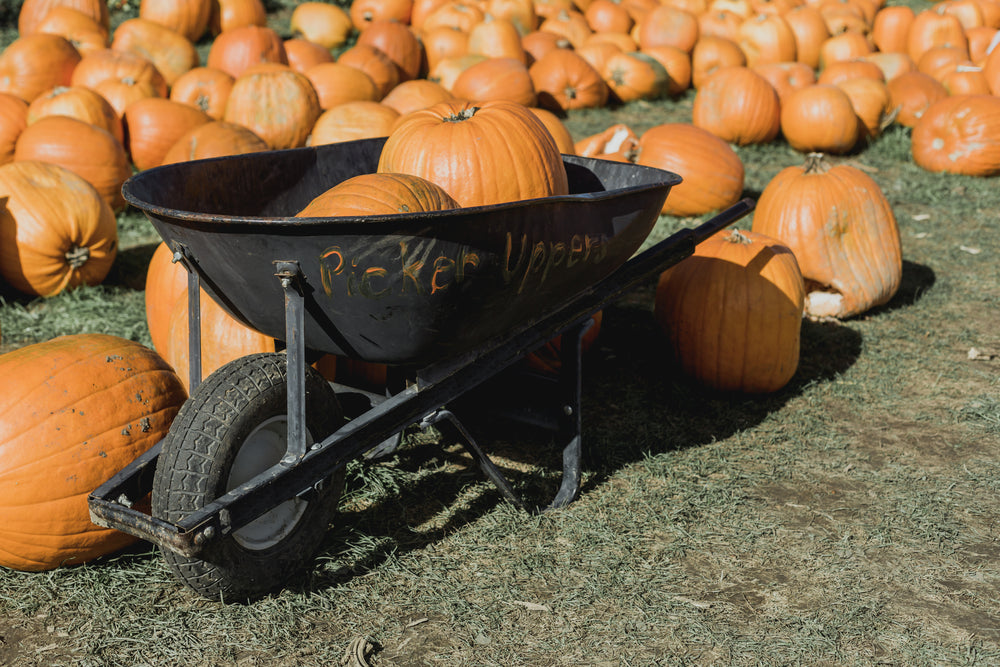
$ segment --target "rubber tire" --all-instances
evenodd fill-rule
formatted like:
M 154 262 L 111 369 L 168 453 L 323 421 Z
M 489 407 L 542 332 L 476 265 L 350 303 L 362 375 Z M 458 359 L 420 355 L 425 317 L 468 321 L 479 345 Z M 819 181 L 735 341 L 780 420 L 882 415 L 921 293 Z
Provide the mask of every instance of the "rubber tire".
M 183 405 L 164 440 L 154 475 L 152 497 L 153 515 L 175 523 L 224 494 L 230 470 L 242 443 L 255 427 L 268 419 L 287 414 L 287 372 L 285 356 L 276 352 L 244 356 L 214 371 Z M 228 601 L 251 601 L 278 590 L 295 574 L 304 570 L 312 562 L 333 517 L 343 489 L 343 469 L 310 498 L 299 521 L 279 543 L 265 549 L 247 549 L 230 534 L 211 543 L 199 558 L 187 557 L 166 549 L 162 551 L 168 567 L 187 587 L 208 599 Z M 321 441 L 345 422 L 332 387 L 311 367 L 306 367 L 306 428 L 315 441 Z

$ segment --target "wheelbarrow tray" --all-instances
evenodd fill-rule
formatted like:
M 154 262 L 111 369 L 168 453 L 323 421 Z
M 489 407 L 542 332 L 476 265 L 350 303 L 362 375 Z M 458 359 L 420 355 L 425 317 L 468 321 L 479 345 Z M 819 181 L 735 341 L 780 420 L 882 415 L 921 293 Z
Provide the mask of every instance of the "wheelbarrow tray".
M 437 212 L 362 217 L 298 218 L 293 216 L 323 191 L 353 176 L 375 172 L 384 138 L 167 165 L 142 172 L 128 180 L 122 190 L 127 201 L 145 212 L 167 245 L 183 254 L 211 298 L 244 324 L 281 341 L 286 336 L 282 286 L 275 276 L 275 261 L 297 261 L 306 294 L 303 336 L 307 350 L 348 356 L 363 361 L 418 367 L 468 353 L 493 336 L 526 325 L 612 273 L 632 256 L 649 234 L 672 186 L 681 181 L 678 175 L 650 167 L 563 155 L 569 183 L 569 195 Z

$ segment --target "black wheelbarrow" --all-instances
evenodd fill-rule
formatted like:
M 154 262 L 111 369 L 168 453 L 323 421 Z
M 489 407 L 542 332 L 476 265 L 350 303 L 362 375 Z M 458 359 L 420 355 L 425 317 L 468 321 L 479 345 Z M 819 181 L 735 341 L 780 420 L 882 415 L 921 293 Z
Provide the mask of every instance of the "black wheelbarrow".
M 593 314 L 692 253 L 696 244 L 747 214 L 754 206 L 746 199 L 695 228 L 684 229 L 637 255 L 678 176 L 655 168 L 564 155 L 570 188 L 568 195 L 440 212 L 351 218 L 295 218 L 293 214 L 330 186 L 356 175 L 375 171 L 384 138 L 176 164 L 143 171 L 124 184 L 125 199 L 145 213 L 188 272 L 191 392 L 164 440 L 90 494 L 91 520 L 158 544 L 175 574 L 196 592 L 213 599 L 249 599 L 279 589 L 289 576 L 308 567 L 326 531 L 339 498 L 348 461 L 389 451 L 406 428 L 434 426 L 462 443 L 506 499 L 527 510 L 525 502 L 450 408 L 482 385 L 500 376 L 556 336 L 561 336 L 561 369 L 548 396 L 552 410 L 525 405 L 558 432 L 564 447 L 561 485 L 546 509 L 565 506 L 579 494 L 581 475 L 581 339 Z M 200 379 L 199 287 L 239 321 L 285 343 L 284 352 L 245 356 Z M 323 353 L 389 365 L 403 381 L 396 392 L 383 396 L 325 381 L 309 364 Z M 138 509 L 151 493 L 151 512 Z

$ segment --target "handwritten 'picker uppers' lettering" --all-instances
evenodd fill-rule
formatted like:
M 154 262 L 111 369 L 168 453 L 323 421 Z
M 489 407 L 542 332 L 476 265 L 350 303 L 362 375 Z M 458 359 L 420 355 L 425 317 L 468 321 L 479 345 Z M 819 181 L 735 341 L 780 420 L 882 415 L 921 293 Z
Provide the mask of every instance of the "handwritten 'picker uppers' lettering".
M 406 241 L 399 242 L 399 257 L 392 264 L 380 265 L 365 263 L 358 257 L 347 257 L 340 245 L 329 246 L 320 256 L 320 268 L 322 285 L 327 297 L 338 293 L 375 299 L 396 293 L 421 295 L 434 294 L 468 278 L 470 272 L 484 268 L 479 254 L 463 247 L 450 255 L 440 254 L 432 261 L 414 258 Z M 606 237 L 575 234 L 567 241 L 538 241 L 530 243 L 526 234 L 522 234 L 517 243 L 511 233 L 507 233 L 504 251 L 498 268 L 504 284 L 515 285 L 519 294 L 530 287 L 536 288 L 545 283 L 552 270 L 561 266 L 569 268 L 580 262 L 597 264 L 607 256 Z

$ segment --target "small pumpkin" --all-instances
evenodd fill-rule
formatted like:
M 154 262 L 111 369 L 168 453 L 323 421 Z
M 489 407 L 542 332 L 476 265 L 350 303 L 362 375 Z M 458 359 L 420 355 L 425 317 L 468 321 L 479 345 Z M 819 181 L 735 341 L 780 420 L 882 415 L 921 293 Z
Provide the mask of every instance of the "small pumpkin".
M 889 80 L 887 84 L 892 102 L 892 107 L 899 110 L 895 121 L 906 127 L 913 128 L 925 112 L 933 103 L 948 96 L 948 92 L 944 85 L 929 75 L 918 71 L 909 71 L 901 74 Z
M 786 167 L 767 183 L 757 203 L 753 221 L 753 230 L 777 239 L 789 247 L 795 255 L 807 284 L 806 313 L 811 316 L 844 318 L 851 317 L 888 302 L 899 288 L 902 275 L 902 255 L 899 231 L 892 208 L 876 182 L 861 170 L 848 164 L 831 164 L 821 153 L 809 154 L 804 165 Z
M 428 107 L 436 103 L 450 99 L 454 97 L 448 90 L 438 83 L 425 79 L 414 79 L 409 81 L 401 82 L 382 99 L 381 103 L 394 109 L 402 115 L 414 111 Z
M 31 124 L 44 117 L 53 115 L 70 116 L 101 128 L 107 131 L 124 145 L 124 134 L 122 120 L 108 101 L 94 90 L 80 86 L 57 86 L 34 99 L 27 110 L 27 122 Z
M 423 177 L 441 186 L 463 207 L 494 204 L 568 193 L 568 180 L 561 156 L 553 138 L 542 122 L 527 108 L 514 102 L 495 101 L 478 104 L 456 100 L 438 103 L 426 109 L 413 112 L 401 119 L 383 147 L 378 166 L 378 172 L 408 173 Z
M 779 241 L 756 231 L 722 231 L 699 244 L 692 255 L 662 274 L 657 284 L 653 315 L 669 340 L 672 356 L 685 375 L 714 390 L 731 392 L 766 393 L 778 391 L 790 381 L 799 366 L 800 336 L 805 295 L 803 278 L 794 253 Z
M 104 334 L 79 334 L 54 338 L 0 355 L 0 471 L 0 566 L 26 571 L 43 571 L 66 565 L 82 563 L 116 551 L 135 542 L 137 538 L 116 530 L 98 527 L 91 522 L 87 499 L 91 492 L 165 436 L 172 421 L 187 395 L 178 377 L 157 353 L 135 342 Z
M 39 24 L 43 22 L 51 10 L 59 6 L 66 6 L 81 12 L 93 19 L 103 29 L 105 33 L 109 33 L 110 19 L 110 14 L 106 0 L 25 0 L 21 4 L 18 16 L 18 34 L 27 35 L 37 32 Z
M 459 204 L 439 186 L 419 176 L 381 172 L 372 174 L 362 174 L 343 181 L 317 196 L 305 207 L 297 213 L 295 217 L 325 217 L 385 215 L 447 210 L 457 208 Z
M 148 59 L 163 76 L 168 86 L 172 86 L 180 76 L 200 64 L 200 57 L 193 42 L 182 35 L 157 22 L 140 18 L 123 21 L 115 31 L 111 44 L 112 49 L 123 52 L 130 52 Z
M 28 295 L 51 296 L 82 284 L 97 285 L 106 277 L 116 257 L 117 245 L 117 224 L 113 211 L 90 183 L 68 169 L 58 165 L 35 161 L 22 160 L 0 165 L 0 195 L 6 202 L 0 210 L 0 273 L 6 282 Z
M 12 94 L 30 103 L 38 96 L 53 87 L 70 85 L 74 72 L 81 60 L 81 55 L 73 45 L 62 36 L 42 33 L 19 36 L 0 53 L 0 92 Z
M 371 46 L 381 51 L 391 60 L 398 70 L 400 82 L 417 78 L 420 73 L 423 60 L 423 48 L 421 42 L 410 28 L 405 24 L 392 20 L 378 20 L 368 23 L 357 39 L 356 44 Z
M 533 81 L 524 62 L 513 58 L 498 58 L 490 57 L 463 70 L 456 78 L 450 90 L 455 97 L 475 102 L 482 102 L 496 100 L 505 100 L 515 102 L 530 107 L 537 103 L 537 96 Z
M 538 59 L 530 66 L 529 71 L 541 107 L 559 113 L 574 109 L 603 107 L 607 102 L 610 92 L 608 85 L 600 73 L 580 55 L 569 49 L 553 49 Z
M 381 91 L 369 75 L 362 70 L 343 63 L 335 62 L 328 62 L 315 64 L 303 73 L 315 89 L 321 110 L 328 110 L 346 102 L 361 101 L 378 102 L 382 97 Z
M 209 28 L 212 35 L 217 36 L 223 32 L 237 28 L 252 25 L 262 27 L 267 26 L 267 12 L 262 0 L 211 0 L 212 7 L 209 22 Z

